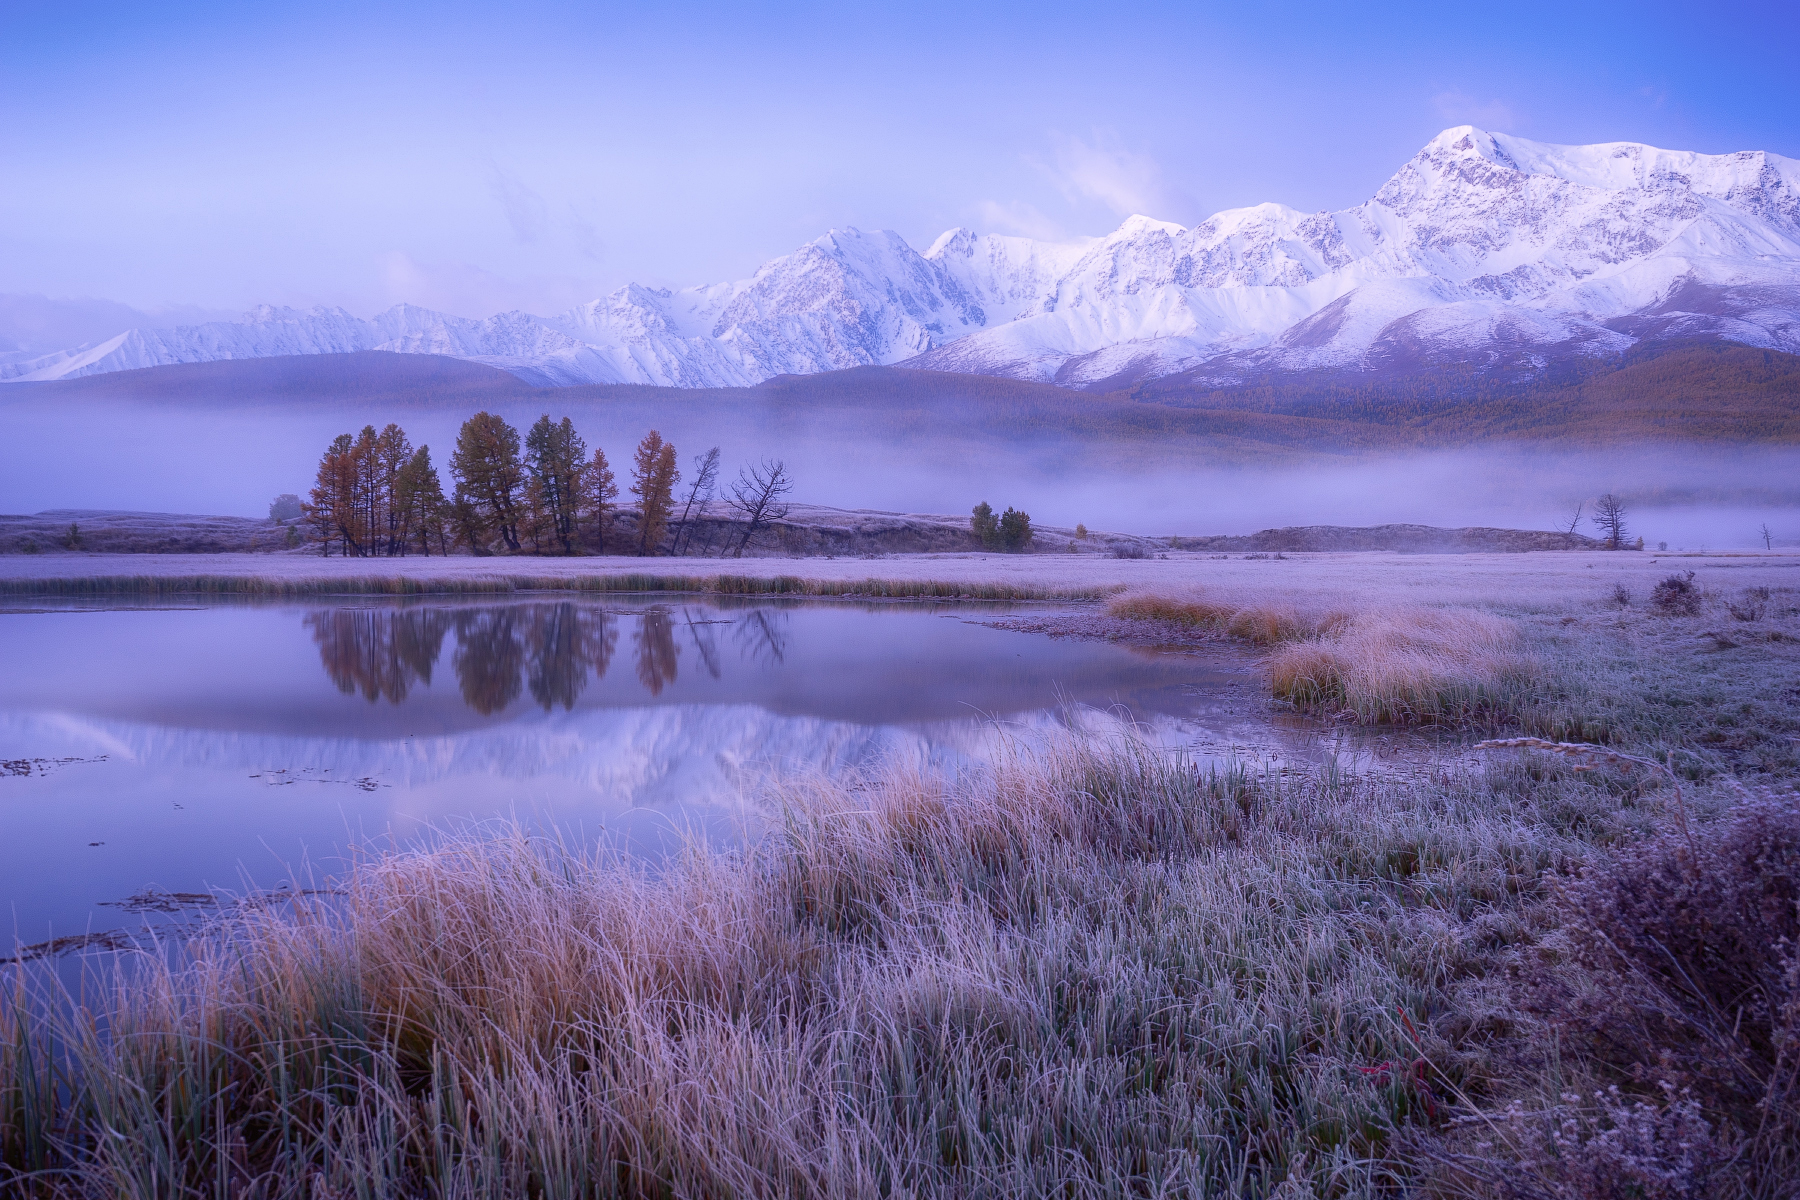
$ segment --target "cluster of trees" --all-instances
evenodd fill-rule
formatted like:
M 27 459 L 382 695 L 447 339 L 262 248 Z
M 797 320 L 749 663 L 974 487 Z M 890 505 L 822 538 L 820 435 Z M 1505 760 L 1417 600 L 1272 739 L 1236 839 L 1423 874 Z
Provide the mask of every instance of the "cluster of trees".
M 764 462 L 743 469 L 725 497 L 726 513 L 715 513 L 721 453 L 716 446 L 694 460 L 692 477 L 678 502 L 676 489 L 682 480 L 675 447 L 652 429 L 638 445 L 632 459 L 629 492 L 635 502 L 619 505 L 619 483 L 602 448 L 591 453 L 567 416 L 554 423 L 546 413 L 523 437 L 501 417 L 480 411 L 463 424 L 448 465 L 455 487 L 447 497 L 426 445 L 414 450 L 398 424 L 339 436 L 324 452 L 304 515 L 324 553 L 360 556 L 448 553 L 455 544 L 479 555 L 496 552 L 574 555 L 580 553 L 744 553 L 757 535 L 789 514 L 783 499 L 793 485 L 782 461 Z M 629 530 L 616 518 L 630 514 Z
M 984 500 L 972 510 L 971 529 L 984 548 L 1009 552 L 1023 552 L 1029 548 L 1034 537 L 1028 513 L 1008 507 L 1003 513 L 996 515 L 988 503 Z
M 315 484 L 303 512 L 327 555 L 335 544 L 344 556 L 404 555 L 414 548 L 429 555 L 435 541 L 439 553 L 448 553 L 443 518 L 445 499 L 427 446 L 414 449 L 401 427 L 391 423 L 378 433 L 370 424 L 358 436 L 338 435 L 322 456 Z

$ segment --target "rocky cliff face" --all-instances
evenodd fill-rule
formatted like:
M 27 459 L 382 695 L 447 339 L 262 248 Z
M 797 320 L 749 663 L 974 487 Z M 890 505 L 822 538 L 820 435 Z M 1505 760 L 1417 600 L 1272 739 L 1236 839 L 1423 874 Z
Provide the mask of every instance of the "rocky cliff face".
M 951 229 L 921 255 L 892 231 L 834 230 L 740 281 L 673 291 L 631 285 L 554 318 L 509 312 L 479 322 L 403 305 L 365 321 L 339 309 L 256 309 L 240 321 L 125 333 L 96 344 L 0 364 L 0 379 L 49 379 L 177 362 L 371 350 L 450 355 L 501 367 L 538 384 L 643 383 L 689 387 L 745 386 L 778 376 L 893 363 L 1087 386 L 1181 373 L 1227 384 L 1287 370 L 1405 371 L 1444 362 L 1529 373 L 1562 356 L 1614 354 L 1644 339 L 1703 337 L 1800 352 L 1800 163 L 1760 151 L 1713 156 L 1620 142 L 1567 148 L 1461 127 L 1440 133 L 1365 203 L 1342 212 L 1305 214 L 1274 203 L 1223 212 L 1189 228 L 1136 215 L 1104 237 L 1055 244 Z

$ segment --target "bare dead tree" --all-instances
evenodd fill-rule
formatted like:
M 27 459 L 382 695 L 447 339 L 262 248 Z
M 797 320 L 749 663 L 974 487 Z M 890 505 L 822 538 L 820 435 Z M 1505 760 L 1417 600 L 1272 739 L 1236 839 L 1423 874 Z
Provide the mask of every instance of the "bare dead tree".
M 1576 509 L 1567 526 L 1565 531 L 1570 534 L 1576 533 L 1582 518 L 1585 502 L 1578 502 Z
M 790 508 L 781 500 L 793 487 L 783 461 L 764 460 L 759 464 L 741 469 L 738 477 L 731 487 L 730 507 L 746 523 L 738 542 L 734 556 L 741 558 L 756 534 L 773 522 L 785 520 Z
M 1765 544 L 1765 549 L 1772 549 L 1772 532 L 1768 524 L 1765 522 L 1759 526 L 1759 534 Z
M 704 454 L 695 457 L 690 490 L 685 499 L 671 544 L 671 553 L 678 556 L 686 554 L 691 538 L 693 520 L 704 518 L 706 510 L 716 495 L 720 458 L 720 448 L 715 446 Z
M 1590 519 L 1604 534 L 1609 549 L 1618 550 L 1623 548 L 1627 532 L 1626 521 L 1627 509 L 1622 499 L 1609 492 L 1599 498 L 1596 502 L 1595 515 Z

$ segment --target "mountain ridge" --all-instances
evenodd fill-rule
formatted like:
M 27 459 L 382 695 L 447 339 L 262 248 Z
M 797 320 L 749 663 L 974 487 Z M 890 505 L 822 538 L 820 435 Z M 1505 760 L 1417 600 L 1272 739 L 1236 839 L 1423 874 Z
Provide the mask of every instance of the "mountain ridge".
M 1526 378 L 1573 359 L 1614 357 L 1644 342 L 1705 339 L 1800 351 L 1800 162 L 1757 150 L 1715 156 L 1622 142 L 1570 148 L 1459 126 L 1441 132 L 1360 206 L 1310 215 L 1273 202 L 1217 213 L 1191 228 L 1134 215 L 1103 237 L 1051 242 L 949 229 L 921 254 L 894 232 L 834 229 L 740 281 L 675 290 L 632 284 L 550 319 L 514 311 L 476 321 L 403 304 L 365 320 L 340 309 L 253 309 L 242 321 L 125 331 L 107 340 L 46 355 L 0 359 L 0 381 L 41 381 L 183 362 L 375 350 L 442 355 L 497 367 L 538 386 L 632 383 L 689 388 L 749 386 L 776 376 L 890 365 L 1032 380 L 1099 391 L 1180 375 L 1195 383 L 1238 386 L 1281 373 L 1327 370 L 1397 375 L 1446 363 Z
M 1649 443 L 1778 447 L 1800 445 L 1800 355 L 1716 342 L 1650 344 L 1609 359 L 1566 365 L 1526 381 L 1449 367 L 1402 377 L 1362 377 L 1335 372 L 1298 372 L 1252 385 L 1216 385 L 1176 375 L 1106 392 L 1082 391 L 1026 380 L 887 367 L 774 377 L 751 387 L 690 390 L 634 383 L 541 389 L 497 368 L 447 357 L 376 352 L 182 364 L 0 388 L 0 404 L 74 411 L 74 406 L 111 405 L 213 409 L 345 410 L 356 422 L 401 419 L 409 412 L 489 409 L 526 421 L 538 412 L 599 410 L 649 426 L 687 419 L 703 430 L 748 420 L 770 435 L 819 435 L 869 443 L 970 436 L 999 447 L 1056 437 L 1087 445 L 1126 444 L 1225 456 L 1307 453 L 1333 457 L 1511 442 L 1607 447 Z

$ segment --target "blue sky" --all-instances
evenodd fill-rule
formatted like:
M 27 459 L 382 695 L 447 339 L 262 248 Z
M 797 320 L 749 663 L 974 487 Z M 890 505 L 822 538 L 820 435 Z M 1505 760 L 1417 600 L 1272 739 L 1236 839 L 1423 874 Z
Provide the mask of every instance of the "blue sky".
M 632 280 L 674 286 L 736 277 L 836 225 L 896 229 L 921 249 L 948 226 L 1048 236 L 1104 232 L 1133 210 L 1190 224 L 1221 208 L 1274 200 L 1312 211 L 1358 204 L 1441 127 L 1465 122 L 1556 143 L 1628 140 L 1712 152 L 1760 148 L 1800 158 L 1800 5 L 1509 5 L 916 4 L 898 5 L 305 4 L 55 5 L 7 0 L 0 17 L 0 292 L 103 297 L 150 309 L 181 304 L 234 312 L 254 302 L 343 304 L 364 316 L 401 299 L 478 317 L 513 307 L 550 312 Z

